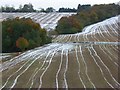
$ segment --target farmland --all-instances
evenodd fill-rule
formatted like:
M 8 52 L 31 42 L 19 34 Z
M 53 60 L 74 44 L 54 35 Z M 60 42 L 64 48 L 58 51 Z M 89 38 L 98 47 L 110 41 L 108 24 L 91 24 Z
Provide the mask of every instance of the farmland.
M 36 88 L 86 88 L 95 88 L 93 89 L 102 88 L 111 88 L 114 90 L 118 90 L 119 87 L 120 89 L 120 84 L 118 80 L 119 66 L 119 58 L 118 60 L 119 47 L 120 43 L 118 38 L 119 36 L 119 18 L 120 16 L 116 16 L 111 18 L 110 18 L 101 22 L 88 26 L 83 29 L 83 32 L 74 34 L 60 35 L 56 36 L 52 41 L 52 43 L 30 50 L 27 51 L 23 53 L 18 56 L 14 57 L 3 62 L 0 66 L 0 72 L 2 72 L 2 87 L 0 88 L 31 88 L 29 89 Z M 32 19 L 40 23 L 42 28 L 43 27 L 47 29 L 47 30 L 54 29 L 57 24 L 57 22 L 61 17 L 65 16 L 69 16 L 72 14 L 64 14 L 56 13 L 58 14 L 52 13 L 53 14 L 49 13 L 48 14 L 42 13 L 36 13 L 38 14 L 33 13 L 25 14 L 25 13 L 19 16 L 21 17 L 19 18 L 26 17 L 34 18 Z
M 34 21 L 40 24 L 42 29 L 43 28 L 44 28 L 49 31 L 50 30 L 56 29 L 55 28 L 57 25 L 58 20 L 62 17 L 66 17 L 67 15 L 67 17 L 72 15 L 77 13 L 57 13 L 51 12 L 53 13 L 2 13 L 1 17 L 0 18 L 1 21 L 7 18 L 13 18 L 17 17 L 21 18 L 25 17 L 23 18 L 30 18 Z

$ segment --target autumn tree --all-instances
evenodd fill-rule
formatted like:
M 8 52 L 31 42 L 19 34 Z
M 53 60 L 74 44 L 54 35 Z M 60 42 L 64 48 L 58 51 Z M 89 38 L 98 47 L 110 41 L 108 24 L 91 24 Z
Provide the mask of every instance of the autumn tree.
M 67 34 L 76 33 L 80 31 L 82 27 L 82 24 L 80 22 L 79 23 L 77 19 L 71 16 L 72 17 L 65 17 L 61 18 L 58 22 L 58 26 L 56 27 L 56 31 L 60 34 Z
M 46 30 L 41 28 L 41 26 L 37 23 L 36 23 L 29 18 L 21 18 L 21 19 L 17 17 L 18 18 L 10 19 L 9 19 L 2 21 L 2 44 L 3 50 L 1 51 L 6 52 L 15 52 L 23 50 L 26 50 L 41 46 L 42 45 L 46 44 L 51 42 L 51 38 L 47 36 L 47 34 Z M 29 44 L 29 45 L 27 44 L 28 42 Z
M 16 42 L 16 47 L 21 49 L 21 51 L 23 51 L 27 48 L 29 44 L 28 40 L 23 37 L 19 37 Z

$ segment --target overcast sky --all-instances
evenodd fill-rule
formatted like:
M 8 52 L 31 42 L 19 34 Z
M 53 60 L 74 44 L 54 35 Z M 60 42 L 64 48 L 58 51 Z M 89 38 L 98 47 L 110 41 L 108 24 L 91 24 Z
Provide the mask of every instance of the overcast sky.
M 66 7 L 73 8 L 77 8 L 78 4 L 82 4 L 80 5 L 85 4 L 92 4 L 90 5 L 99 4 L 104 4 L 105 3 L 106 4 L 111 3 L 115 3 L 119 1 L 120 1 L 120 0 L 0 0 L 0 6 L 8 5 L 11 6 L 15 6 L 13 7 L 18 8 L 20 4 L 22 5 L 30 3 L 32 3 L 35 9 L 41 8 L 45 8 L 46 9 L 48 7 L 52 7 L 56 9 L 57 10 L 59 9 L 57 8 L 63 7 L 68 8 Z

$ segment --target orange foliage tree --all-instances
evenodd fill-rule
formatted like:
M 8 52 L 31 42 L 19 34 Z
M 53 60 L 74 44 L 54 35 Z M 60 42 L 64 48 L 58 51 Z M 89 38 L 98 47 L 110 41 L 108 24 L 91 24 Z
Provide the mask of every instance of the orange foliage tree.
M 68 34 L 80 32 L 82 28 L 82 26 L 81 22 L 78 21 L 75 17 L 71 16 L 72 17 L 63 17 L 58 21 L 58 25 L 56 26 L 56 30 L 58 33 L 59 34 Z
M 27 41 L 28 40 L 23 37 L 19 37 L 16 42 L 16 47 L 21 49 L 23 52 L 25 49 L 26 48 L 29 46 L 29 42 Z

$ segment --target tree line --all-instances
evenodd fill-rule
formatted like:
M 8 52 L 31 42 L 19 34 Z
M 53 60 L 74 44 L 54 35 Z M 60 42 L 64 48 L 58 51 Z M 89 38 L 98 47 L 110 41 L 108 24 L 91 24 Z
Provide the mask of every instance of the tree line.
M 2 6 L 0 7 L 0 11 L 5 12 L 43 12 L 47 13 L 52 12 L 77 12 L 86 8 L 90 8 L 88 7 L 92 5 L 87 4 L 85 5 L 81 5 L 79 4 L 77 8 L 78 9 L 72 8 L 65 8 L 63 7 L 58 9 L 60 10 L 56 11 L 53 7 L 49 7 L 45 9 L 44 8 L 40 8 L 40 10 L 35 10 L 33 5 L 30 3 L 29 4 L 25 4 L 22 6 L 21 4 L 18 9 L 15 9 L 14 6 Z
M 80 4 L 78 5 L 77 14 L 75 15 L 73 15 L 69 17 L 65 17 L 61 18 L 58 22 L 58 25 L 56 26 L 56 30 L 55 30 L 57 34 L 69 34 L 74 33 L 81 32 L 84 27 L 91 24 L 99 22 L 106 19 L 120 14 L 120 6 L 116 4 L 112 3 L 114 4 L 103 4 L 91 6 L 92 5 L 80 5 Z
M 28 50 L 33 48 L 38 47 L 51 42 L 51 37 L 49 37 L 47 36 L 47 32 L 46 30 L 41 28 L 39 24 L 32 21 L 32 19 L 28 18 L 21 18 L 21 19 L 17 17 L 13 19 L 9 19 L 2 21 L 2 52 L 15 52 Z
M 0 10 L 3 12 L 35 12 L 37 10 L 34 9 L 32 4 L 30 3 L 28 4 L 23 5 L 25 6 L 20 5 L 18 9 L 15 9 L 14 6 L 1 6 Z

